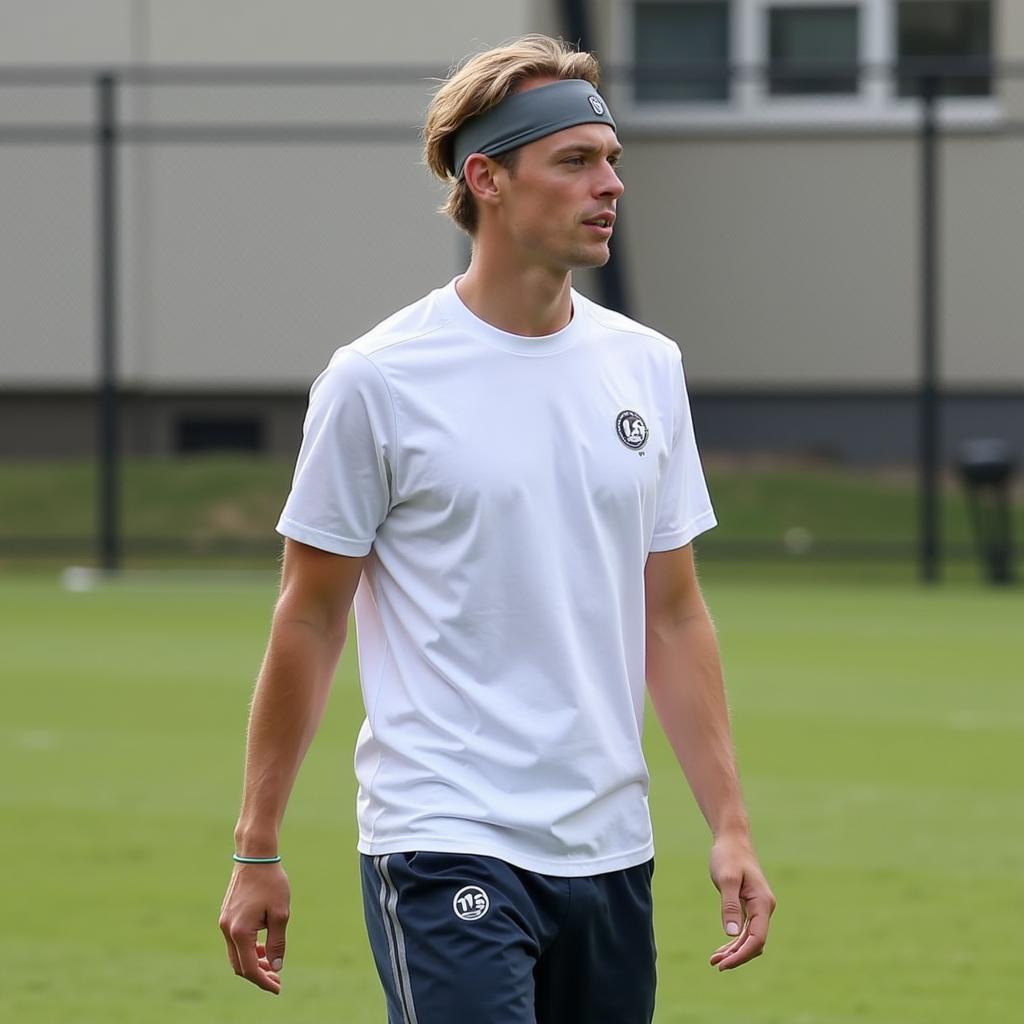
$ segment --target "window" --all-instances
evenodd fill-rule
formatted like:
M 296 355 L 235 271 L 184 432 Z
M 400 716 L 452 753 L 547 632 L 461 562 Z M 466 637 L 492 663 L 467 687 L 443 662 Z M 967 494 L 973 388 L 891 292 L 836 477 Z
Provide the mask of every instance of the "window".
M 265 450 L 262 418 L 252 416 L 222 417 L 184 416 L 178 419 L 175 440 L 175 451 L 184 454 L 204 452 L 230 451 L 259 452 Z
M 768 9 L 768 33 L 769 55 L 768 90 L 772 96 L 855 94 L 859 91 L 859 10 L 857 6 L 808 6 L 774 7 Z
M 613 41 L 612 63 L 631 66 L 634 75 L 609 82 L 607 96 L 618 116 L 656 131 L 686 127 L 730 130 L 742 126 L 910 127 L 921 114 L 917 100 L 922 74 L 959 64 L 959 72 L 943 79 L 939 117 L 948 125 L 991 127 L 1000 123 L 1004 114 L 996 100 L 991 62 L 996 51 L 995 0 L 604 0 L 619 15 Z
M 730 94 L 729 66 L 730 46 L 729 3 L 725 0 L 683 0 L 683 2 L 642 2 L 635 4 L 634 63 L 638 71 L 634 96 L 640 102 L 663 101 L 726 101 Z
M 940 68 L 946 66 L 955 68 L 958 62 L 973 64 L 988 62 L 992 56 L 992 5 L 990 0 L 898 0 L 896 14 L 897 58 L 904 69 L 926 70 L 930 66 Z M 952 76 L 941 83 L 941 92 L 946 95 L 965 96 L 987 96 L 992 94 L 991 75 Z M 919 79 L 902 75 L 899 84 L 899 94 L 904 96 L 917 94 L 920 88 Z

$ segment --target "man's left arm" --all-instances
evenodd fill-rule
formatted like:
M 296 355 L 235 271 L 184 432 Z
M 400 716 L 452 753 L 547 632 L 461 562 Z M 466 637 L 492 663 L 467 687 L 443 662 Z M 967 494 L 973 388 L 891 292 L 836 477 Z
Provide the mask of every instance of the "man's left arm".
M 711 878 L 721 894 L 723 925 L 727 934 L 736 936 L 713 953 L 710 962 L 721 971 L 736 967 L 762 954 L 776 901 L 756 859 L 739 782 L 716 635 L 697 580 L 691 545 L 650 554 L 645 568 L 646 635 L 646 675 L 653 706 L 714 838 L 710 861 Z

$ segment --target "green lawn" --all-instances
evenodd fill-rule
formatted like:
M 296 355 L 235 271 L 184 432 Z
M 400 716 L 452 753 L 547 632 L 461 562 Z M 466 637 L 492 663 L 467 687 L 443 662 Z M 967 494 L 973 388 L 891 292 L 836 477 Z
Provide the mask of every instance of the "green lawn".
M 661 984 L 657 1021 L 727 1024 L 1006 1024 L 1019 1019 L 1024 1000 L 1019 912 L 1024 903 L 1022 766 L 1024 698 L 1020 635 L 1024 595 L 961 584 L 930 590 L 896 585 L 755 582 L 707 562 L 704 582 L 720 631 L 746 788 L 762 859 L 781 901 L 767 955 L 739 971 L 721 976 L 705 963 L 721 940 L 717 896 L 707 880 L 705 829 L 652 719 L 648 742 L 658 853 L 656 885 Z M 357 887 L 351 752 L 360 717 L 352 654 L 346 654 L 327 718 L 293 797 L 282 842 L 294 894 L 285 994 L 277 1002 L 231 975 L 216 926 L 239 791 L 244 715 L 274 599 L 273 580 L 113 584 L 87 593 L 65 593 L 44 577 L 0 579 L 0 635 L 4 703 L 0 726 L 5 915 L 0 935 L 0 1018 L 24 1024 L 221 1024 L 247 1021 L 380 1023 L 384 1014 L 363 932 Z
M 700 542 L 707 556 L 751 555 L 799 562 L 830 557 L 849 562 L 912 562 L 919 517 L 913 473 L 883 473 L 821 465 L 731 465 L 709 460 L 709 484 L 721 525 Z M 250 564 L 272 565 L 277 540 L 272 530 L 289 487 L 292 461 L 209 455 L 195 458 L 126 460 L 122 476 L 122 519 L 127 555 L 134 564 L 157 558 L 228 559 L 248 558 Z M 93 557 L 97 499 L 95 466 L 88 462 L 0 462 L 0 561 L 13 556 L 88 561 Z M 942 502 L 945 538 L 950 554 L 962 561 L 970 557 L 971 533 L 962 492 L 954 480 L 946 480 Z M 783 540 L 795 535 L 811 545 L 803 555 L 787 555 Z M 1014 509 L 1016 534 L 1024 538 L 1024 496 L 1018 494 Z

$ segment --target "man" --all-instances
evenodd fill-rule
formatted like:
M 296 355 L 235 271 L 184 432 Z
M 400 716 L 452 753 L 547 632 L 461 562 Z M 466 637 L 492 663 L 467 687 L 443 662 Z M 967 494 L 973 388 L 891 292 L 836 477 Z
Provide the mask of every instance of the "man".
M 243 805 L 236 831 L 236 862 L 220 919 L 234 971 L 270 992 L 279 993 L 290 891 L 279 862 L 278 831 L 291 786 L 318 723 L 355 599 L 365 719 L 357 746 L 359 844 L 367 925 L 392 1024 L 648 1024 L 653 1014 L 655 976 L 651 900 L 653 851 L 641 741 L 645 678 L 656 710 L 714 836 L 710 863 L 729 940 L 710 959 L 722 971 L 760 955 L 775 902 L 756 860 L 738 782 L 715 637 L 696 579 L 690 541 L 715 524 L 693 438 L 678 347 L 655 332 L 598 306 L 571 289 L 571 270 L 605 264 L 622 186 L 614 168 L 622 148 L 597 85 L 597 62 L 546 37 L 531 36 L 471 59 L 433 97 L 424 133 L 428 166 L 450 185 L 446 210 L 474 239 L 468 272 L 341 348 L 313 387 L 293 487 L 277 529 L 287 537 L 280 597 L 251 712 Z

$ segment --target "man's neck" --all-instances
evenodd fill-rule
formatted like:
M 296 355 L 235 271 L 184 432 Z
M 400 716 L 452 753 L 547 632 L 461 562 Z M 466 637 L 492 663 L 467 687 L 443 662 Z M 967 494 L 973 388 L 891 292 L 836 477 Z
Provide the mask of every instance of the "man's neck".
M 479 318 L 504 331 L 526 337 L 540 337 L 556 333 L 567 326 L 572 317 L 571 276 L 569 272 L 536 266 L 522 266 L 503 258 L 491 248 L 476 246 L 467 273 L 457 283 L 458 295 L 466 306 Z

